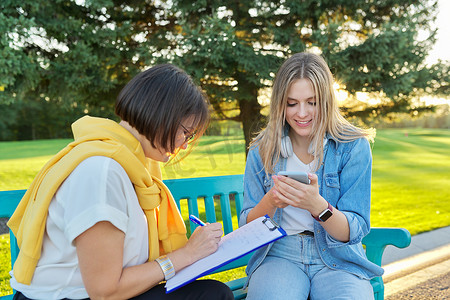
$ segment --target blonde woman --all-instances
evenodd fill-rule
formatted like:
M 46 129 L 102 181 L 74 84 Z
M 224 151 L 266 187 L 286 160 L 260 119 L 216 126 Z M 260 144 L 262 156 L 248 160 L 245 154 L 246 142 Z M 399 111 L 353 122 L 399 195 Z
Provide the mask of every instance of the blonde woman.
M 270 216 L 284 228 L 288 235 L 272 244 L 258 250 L 248 264 L 248 299 L 361 299 L 373 299 L 373 293 L 369 280 L 384 273 L 381 268 L 367 260 L 361 242 L 370 229 L 371 152 L 369 142 L 373 140 L 374 132 L 353 126 L 340 115 L 333 89 L 333 77 L 323 57 L 310 53 L 298 53 L 286 60 L 278 72 L 274 81 L 267 127 L 261 131 L 251 144 L 246 165 L 244 183 L 244 205 L 240 215 L 240 226 L 266 214 Z M 288 177 L 277 175 L 278 171 L 305 171 L 308 175 L 311 184 L 305 184 Z

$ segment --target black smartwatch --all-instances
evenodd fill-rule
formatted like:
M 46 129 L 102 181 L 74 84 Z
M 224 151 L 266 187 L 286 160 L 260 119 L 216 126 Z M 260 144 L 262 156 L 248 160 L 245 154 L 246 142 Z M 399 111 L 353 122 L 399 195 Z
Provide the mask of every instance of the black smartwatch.
M 333 214 L 333 208 L 329 202 L 326 203 L 328 203 L 328 207 L 323 211 L 320 213 L 318 217 L 316 217 L 311 214 L 314 219 L 320 222 L 324 222 L 330 218 Z

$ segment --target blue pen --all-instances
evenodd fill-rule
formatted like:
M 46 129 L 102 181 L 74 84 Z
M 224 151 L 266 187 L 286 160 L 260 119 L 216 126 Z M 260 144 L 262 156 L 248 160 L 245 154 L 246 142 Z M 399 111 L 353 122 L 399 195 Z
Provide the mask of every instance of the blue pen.
M 201 226 L 205 226 L 206 225 L 205 223 L 195 216 L 194 215 L 190 215 L 189 218 L 192 222 L 196 224 Z

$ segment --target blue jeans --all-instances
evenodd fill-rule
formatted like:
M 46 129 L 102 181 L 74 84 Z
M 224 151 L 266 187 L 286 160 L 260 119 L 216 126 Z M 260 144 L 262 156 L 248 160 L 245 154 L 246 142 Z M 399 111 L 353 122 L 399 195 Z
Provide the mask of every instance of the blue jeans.
M 247 299 L 308 299 L 308 295 L 311 300 L 322 299 L 374 299 L 372 286 L 368 280 L 362 279 L 348 272 L 329 268 L 323 263 L 317 250 L 315 244 L 314 237 L 305 235 L 291 235 L 283 238 L 275 242 L 264 260 L 251 276 L 249 283 Z

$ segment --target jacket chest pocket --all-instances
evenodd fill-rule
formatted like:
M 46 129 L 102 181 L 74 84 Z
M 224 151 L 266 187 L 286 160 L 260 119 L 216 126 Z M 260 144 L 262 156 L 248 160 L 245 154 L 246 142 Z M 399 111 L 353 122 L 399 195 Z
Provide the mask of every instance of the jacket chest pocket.
M 329 173 L 325 174 L 326 195 L 326 200 L 331 203 L 333 204 L 337 203 L 338 200 L 340 196 L 340 191 L 339 174 L 336 172 L 332 172 L 334 173 Z
M 270 178 L 265 178 L 263 182 L 264 186 L 265 193 L 267 193 L 271 188 L 273 184 L 272 182 L 273 182 L 271 178 L 269 177 Z

